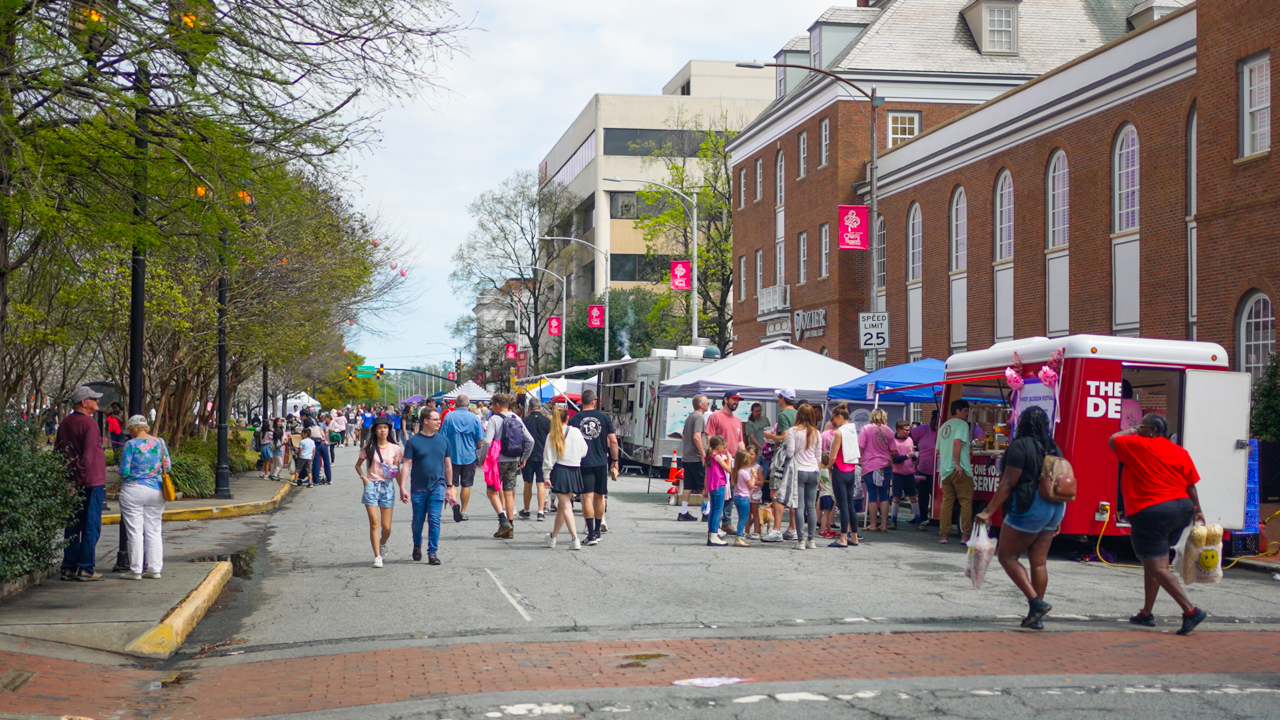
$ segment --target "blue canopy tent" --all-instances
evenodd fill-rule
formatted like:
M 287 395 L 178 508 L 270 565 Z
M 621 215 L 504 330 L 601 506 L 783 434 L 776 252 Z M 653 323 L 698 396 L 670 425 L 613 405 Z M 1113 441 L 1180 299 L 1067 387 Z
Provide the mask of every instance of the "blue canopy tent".
M 920 403 L 937 403 L 941 395 L 940 385 L 931 387 L 924 386 L 933 383 L 940 383 L 944 380 L 945 362 L 937 359 L 926 358 L 912 363 L 888 367 L 832 387 L 828 391 L 828 400 L 845 400 L 861 402 L 872 402 L 878 397 L 882 402 Z M 889 388 L 923 386 L 896 392 L 878 392 Z

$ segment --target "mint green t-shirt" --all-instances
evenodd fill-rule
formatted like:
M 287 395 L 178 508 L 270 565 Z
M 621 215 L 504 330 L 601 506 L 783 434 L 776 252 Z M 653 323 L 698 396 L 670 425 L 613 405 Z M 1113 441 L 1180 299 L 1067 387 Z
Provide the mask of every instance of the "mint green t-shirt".
M 955 471 L 954 452 L 953 446 L 955 440 L 959 439 L 962 443 L 960 455 L 960 468 L 966 475 L 973 476 L 970 454 L 971 432 L 968 422 L 959 418 L 951 418 L 940 427 L 938 432 L 937 447 L 939 454 L 939 478 L 945 478 Z

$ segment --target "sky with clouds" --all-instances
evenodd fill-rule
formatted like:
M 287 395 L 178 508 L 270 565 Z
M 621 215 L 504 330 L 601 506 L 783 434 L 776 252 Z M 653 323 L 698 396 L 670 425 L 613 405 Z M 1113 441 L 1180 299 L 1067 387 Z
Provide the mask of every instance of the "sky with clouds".
M 448 324 L 470 310 L 472 298 L 455 297 L 448 285 L 451 254 L 473 226 L 465 208 L 481 192 L 493 188 L 518 168 L 535 168 L 596 92 L 660 94 L 663 85 L 691 59 L 728 60 L 769 59 L 792 36 L 803 33 L 830 3 L 767 0 L 453 0 L 456 14 L 476 27 L 462 36 L 468 51 L 441 66 L 441 92 L 384 108 L 377 145 L 350 159 L 357 204 L 380 222 L 405 251 L 410 293 L 419 297 L 386 317 L 369 320 L 369 331 L 353 332 L 347 345 L 373 362 L 399 367 L 451 358 Z

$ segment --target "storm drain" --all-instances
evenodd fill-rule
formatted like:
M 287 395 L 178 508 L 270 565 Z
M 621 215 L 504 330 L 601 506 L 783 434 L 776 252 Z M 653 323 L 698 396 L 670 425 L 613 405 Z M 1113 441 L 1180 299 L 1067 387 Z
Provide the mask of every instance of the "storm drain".
M 17 670 L 10 670 L 0 677 L 0 689 L 6 691 L 15 692 L 27 683 L 36 674 L 32 672 Z

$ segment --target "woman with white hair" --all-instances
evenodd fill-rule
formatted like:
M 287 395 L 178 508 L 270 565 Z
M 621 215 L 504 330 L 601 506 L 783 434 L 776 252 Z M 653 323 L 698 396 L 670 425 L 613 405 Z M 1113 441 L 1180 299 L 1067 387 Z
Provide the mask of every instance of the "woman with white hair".
M 126 422 L 126 430 L 132 438 L 124 446 L 119 466 L 122 483 L 119 499 L 122 519 L 127 532 L 130 570 L 122 576 L 128 580 L 160 579 L 163 564 L 162 517 L 166 503 L 161 488 L 163 475 L 171 470 L 171 461 L 166 442 L 149 434 L 149 422 L 143 415 L 134 415 Z

